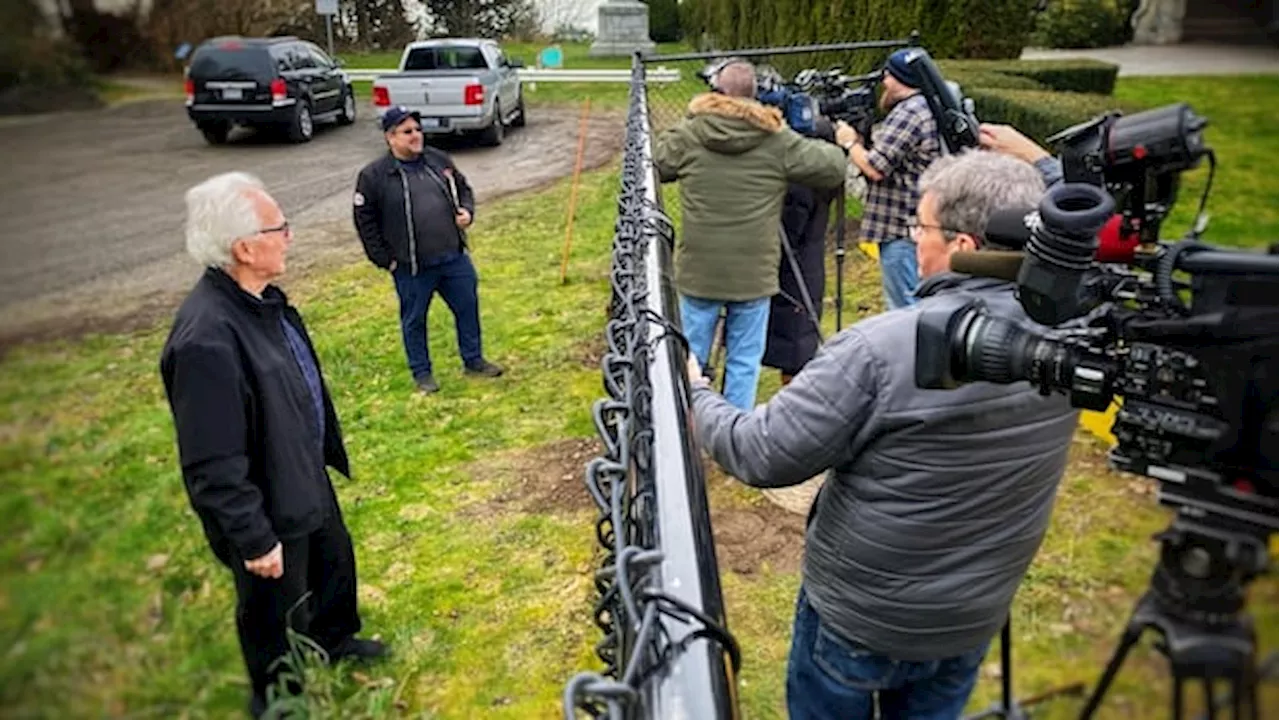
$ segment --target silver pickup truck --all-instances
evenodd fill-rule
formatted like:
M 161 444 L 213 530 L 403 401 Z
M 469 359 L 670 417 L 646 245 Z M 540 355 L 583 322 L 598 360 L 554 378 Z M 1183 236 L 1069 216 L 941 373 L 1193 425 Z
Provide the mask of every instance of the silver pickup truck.
M 502 144 L 507 126 L 522 127 L 525 123 L 525 106 L 518 70 L 524 64 L 508 58 L 495 41 L 482 39 L 447 38 L 409 43 L 402 52 L 398 72 L 376 76 L 373 86 L 373 101 L 379 117 L 391 106 L 404 106 L 421 114 L 423 132 L 428 135 L 479 133 L 488 145 Z

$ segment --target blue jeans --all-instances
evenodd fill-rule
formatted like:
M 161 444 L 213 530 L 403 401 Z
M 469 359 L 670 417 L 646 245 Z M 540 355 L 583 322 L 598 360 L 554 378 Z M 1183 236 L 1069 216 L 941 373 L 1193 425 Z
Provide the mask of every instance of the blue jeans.
M 726 348 L 724 395 L 727 401 L 738 408 L 749 411 L 753 408 L 766 344 L 771 297 L 739 302 L 710 300 L 680 295 L 680 305 L 682 328 L 691 350 L 704 368 L 708 363 L 720 309 L 726 308 L 725 342 Z
M 437 265 L 419 265 L 419 272 L 415 277 L 408 266 L 398 265 L 392 274 L 400 305 L 400 319 L 403 343 L 411 373 L 415 379 L 432 373 L 427 333 L 427 315 L 434 293 L 439 293 L 454 315 L 459 349 L 464 365 L 473 368 L 482 362 L 480 321 L 477 289 L 478 277 L 469 255 L 464 253 Z
M 919 282 L 916 251 L 916 244 L 912 241 L 905 238 L 879 242 L 878 247 L 879 256 L 882 272 L 882 279 L 886 308 L 891 310 L 914 304 L 916 300 L 914 293 Z
M 790 720 L 857 720 L 874 718 L 877 699 L 881 717 L 887 720 L 953 720 L 960 717 L 977 680 L 978 671 L 987 651 L 986 645 L 962 655 L 941 660 L 922 662 L 897 661 L 853 646 L 822 626 L 802 587 L 798 599 L 787 676 L 787 701 Z

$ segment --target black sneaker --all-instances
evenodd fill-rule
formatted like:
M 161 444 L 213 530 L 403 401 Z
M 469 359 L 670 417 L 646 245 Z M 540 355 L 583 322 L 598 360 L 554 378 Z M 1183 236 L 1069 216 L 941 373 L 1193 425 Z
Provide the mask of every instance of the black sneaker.
M 420 392 L 424 394 L 431 394 L 437 392 L 440 388 L 438 384 L 431 373 L 415 378 L 415 382 Z
M 359 661 L 368 661 L 384 658 L 388 653 L 386 645 L 380 641 L 356 638 L 352 636 L 345 639 L 335 647 L 329 651 L 329 660 L 331 664 L 337 664 L 340 660 L 348 658 Z
M 502 368 L 486 360 L 482 360 L 477 365 L 465 367 L 465 373 L 468 375 L 475 375 L 487 377 L 500 377 L 504 372 Z

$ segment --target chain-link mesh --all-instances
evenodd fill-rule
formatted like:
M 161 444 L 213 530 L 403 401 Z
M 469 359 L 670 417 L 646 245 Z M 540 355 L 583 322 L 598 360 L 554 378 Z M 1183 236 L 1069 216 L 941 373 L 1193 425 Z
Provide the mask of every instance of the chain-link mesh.
M 644 67 L 638 60 L 633 69 L 612 260 L 609 317 L 605 331 L 607 350 L 602 362 L 604 386 L 609 398 L 597 401 L 592 412 L 606 451 L 587 465 L 586 484 L 600 511 L 595 533 L 605 555 L 594 582 L 599 595 L 592 614 L 603 636 L 595 647 L 604 671 L 579 673 L 564 687 L 564 717 L 575 718 L 580 711 L 597 718 L 665 717 L 683 707 L 683 716 L 706 718 L 736 717 L 737 712 L 731 687 L 741 660 L 737 646 L 725 624 L 697 449 L 690 440 L 686 422 L 688 389 L 682 375 L 687 346 L 676 322 L 668 320 L 675 307 L 669 282 L 674 226 L 663 212 L 652 165 Z
M 757 66 L 758 72 L 775 72 L 783 82 L 792 82 L 801 71 L 808 69 L 827 71 L 835 69 L 846 75 L 864 75 L 882 67 L 889 53 L 895 48 L 904 46 L 913 40 L 908 40 L 815 46 L 809 48 L 774 48 L 652 56 L 644 59 L 647 68 L 656 78 L 647 83 L 650 121 L 654 133 L 663 131 L 685 116 L 688 104 L 693 97 L 710 89 L 702 74 L 718 61 L 732 57 L 743 57 Z M 664 81 L 669 73 L 679 75 L 675 81 Z

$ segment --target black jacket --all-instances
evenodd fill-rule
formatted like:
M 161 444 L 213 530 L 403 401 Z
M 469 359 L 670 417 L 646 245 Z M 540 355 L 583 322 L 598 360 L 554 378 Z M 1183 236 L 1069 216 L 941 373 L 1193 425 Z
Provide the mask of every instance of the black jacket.
M 354 222 L 368 259 L 378 267 L 388 270 L 393 260 L 400 266 L 410 267 L 415 275 L 418 268 L 416 237 L 433 232 L 456 232 L 454 217 L 440 218 L 441 226 L 433 228 L 413 228 L 412 198 L 409 191 L 409 182 L 394 156 L 389 152 L 381 158 L 365 166 L 358 175 L 353 201 Z M 474 195 L 466 179 L 447 154 L 431 147 L 424 147 L 422 154 L 427 166 L 429 177 L 438 184 L 456 210 L 464 207 L 475 218 Z M 451 175 L 456 184 L 457 202 L 453 202 L 446 175 Z M 458 232 L 465 248 L 465 232 Z
M 306 382 L 290 349 L 281 321 L 281 315 L 299 331 L 320 368 L 319 361 L 301 318 L 280 289 L 268 285 L 261 301 L 245 292 L 223 271 L 209 268 L 179 309 L 160 358 L 160 368 L 175 426 L 182 472 L 188 495 L 216 555 L 225 558 L 229 551 L 246 560 L 262 556 L 280 540 L 300 537 L 318 529 L 337 505 L 325 464 L 350 477 L 348 460 L 330 393 L 322 380 L 325 422 L 322 458 L 314 439 L 315 412 Z

